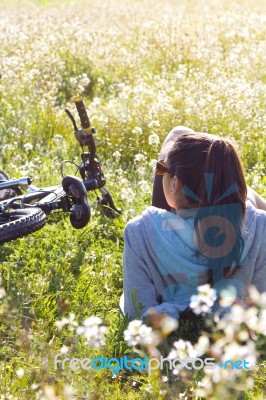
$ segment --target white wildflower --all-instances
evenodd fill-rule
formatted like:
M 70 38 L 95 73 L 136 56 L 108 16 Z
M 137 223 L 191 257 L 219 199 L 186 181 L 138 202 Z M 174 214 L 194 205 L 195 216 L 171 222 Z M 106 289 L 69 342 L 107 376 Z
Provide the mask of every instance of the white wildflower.
M 55 136 L 54 134 L 53 140 L 56 144 L 62 146 L 62 143 L 64 139 L 62 135 L 60 134 L 56 134 Z
M 259 305 L 260 303 L 260 299 L 261 295 L 260 294 L 255 286 L 251 285 L 250 287 L 249 285 L 248 292 L 249 297 L 255 304 Z
M 230 368 L 228 369 L 224 369 L 217 365 L 216 365 L 212 368 L 205 368 L 204 370 L 206 374 L 207 375 L 203 381 L 204 385 L 203 387 L 206 391 L 206 382 L 208 378 L 208 375 L 211 380 L 210 382 L 214 384 L 217 384 L 222 381 L 231 381 L 235 379 L 234 368 L 232 371 L 234 372 L 230 374 L 229 372 L 231 372 Z M 199 391 L 197 391 L 195 392 L 199 393 Z
M 23 368 L 19 368 L 16 372 L 16 375 L 20 378 L 22 378 L 24 376 L 24 372 L 25 373 Z
M 103 78 L 99 77 L 97 80 L 97 81 L 100 85 L 104 85 L 105 82 L 104 82 Z
M 266 307 L 266 293 L 259 293 L 256 287 L 252 285 L 248 287 L 248 295 L 250 300 L 256 305 L 263 308 Z
M 220 298 L 219 303 L 221 306 L 222 307 L 230 307 L 235 301 L 237 297 L 236 289 L 232 286 L 230 286 L 226 289 L 222 289 L 220 292 Z
M 122 200 L 126 200 L 129 203 L 134 201 L 136 194 L 133 190 L 134 189 L 128 188 L 130 187 L 126 188 L 122 187 L 121 191 L 121 195 L 120 196 Z
M 157 161 L 156 159 L 151 159 L 149 162 L 149 166 L 151 169 L 155 169 Z
M 182 359 L 191 359 L 196 358 L 198 353 L 191 343 L 191 342 L 180 339 L 180 340 L 177 341 L 173 343 L 173 348 L 170 352 L 168 356 L 169 359 L 173 359 L 177 358 Z
M 149 144 L 152 145 L 159 145 L 160 141 L 160 139 L 158 135 L 154 133 L 150 135 L 148 139 Z
M 93 105 L 97 107 L 97 106 L 101 105 L 102 101 L 103 100 L 99 97 L 94 97 L 93 100 Z M 98 117 L 94 115 L 95 116 L 90 117 L 92 118 L 90 119 L 94 121 L 96 119 L 97 121 Z
M 69 81 L 71 86 L 76 86 L 77 84 L 77 78 L 73 77 L 72 78 L 71 76 Z
M 209 376 L 205 375 L 202 379 L 201 382 L 201 386 L 198 385 L 195 390 L 195 396 L 207 398 L 213 391 L 213 387 L 212 382 Z M 218 370 L 218 367 L 217 368 Z
M 115 161 L 119 161 L 120 157 L 121 159 L 121 155 L 120 151 L 116 151 L 113 153 L 113 157 L 117 160 Z
M 183 400 L 188 400 L 187 392 L 186 391 L 182 393 L 180 393 L 178 394 L 178 398 L 176 399 Z
M 139 176 L 142 176 L 146 174 L 146 169 L 143 165 L 143 168 L 141 165 L 138 169 L 138 172 Z
M 156 120 L 153 120 L 149 122 L 148 127 L 148 128 L 152 129 L 150 128 L 156 127 L 160 127 L 160 121 Z
M 228 342 L 228 338 L 225 336 L 222 337 L 218 339 L 213 343 L 211 347 L 211 351 L 212 355 L 218 359 L 220 359 L 222 356 L 224 349 L 224 348 Z M 233 340 L 233 335 L 232 338 L 229 339 Z
M 240 342 L 246 342 L 249 338 L 249 334 L 247 330 L 241 329 L 243 330 L 241 330 L 237 333 L 237 337 Z
M 105 334 L 107 333 L 108 329 L 108 328 L 102 325 L 102 319 L 96 316 L 92 316 L 84 320 L 82 325 L 77 327 L 76 334 L 84 336 L 87 340 L 87 344 L 92 347 L 99 347 L 104 346 L 105 342 Z
M 43 397 L 42 395 L 41 400 L 57 400 L 58 398 L 55 387 L 54 387 L 50 385 L 45 385 L 43 391 Z
M 206 285 L 199 286 L 198 289 L 198 294 L 191 297 L 191 301 L 190 306 L 195 314 L 205 313 L 210 311 L 216 299 L 217 298 L 215 289 L 211 288 L 209 284 L 204 284 Z
M 143 132 L 141 127 L 135 127 L 132 131 L 133 134 L 141 135 Z
M 63 354 L 67 354 L 69 350 L 69 347 L 68 347 L 64 345 L 63 345 L 60 350 L 60 353 Z
M 266 329 L 266 309 L 263 309 L 259 315 L 259 320 L 256 328 L 256 332 L 265 335 Z
M 262 293 L 261 293 L 259 306 L 263 308 L 266 308 L 266 292 Z
M 149 193 L 150 191 L 150 184 L 145 180 L 140 180 L 139 183 L 139 187 L 141 191 L 145 193 Z
M 63 390 L 65 398 L 69 400 L 73 399 L 74 400 L 75 390 L 71 385 L 65 384 Z
M 194 346 L 194 347 L 197 351 L 198 355 L 200 356 L 204 354 L 208 351 L 210 347 L 210 343 L 209 338 L 205 335 L 203 335 L 199 337 L 198 341 Z
M 234 341 L 231 342 L 226 345 L 223 350 L 223 354 L 221 358 L 222 361 L 225 362 L 228 360 L 235 361 L 240 360 L 244 361 L 244 360 L 249 363 L 249 368 L 254 365 L 255 365 L 256 361 L 256 352 L 255 345 L 254 341 L 249 340 L 246 345 L 241 345 Z
M 160 322 L 160 328 L 164 336 L 168 336 L 171 332 L 178 328 L 178 321 L 175 319 L 165 314 L 162 318 Z
M 237 304 L 233 304 L 230 310 L 230 312 L 228 312 L 219 320 L 217 324 L 217 328 L 224 331 L 227 336 L 230 337 L 240 328 L 241 324 L 245 323 L 246 317 L 246 310 L 241 305 Z M 252 324 L 252 322 L 250 319 L 249 323 Z
M 90 82 L 90 80 L 87 75 L 86 73 L 83 73 L 80 78 L 79 83 L 81 85 L 84 87 L 88 86 Z
M 140 320 L 134 320 L 130 322 L 129 323 L 128 327 L 124 332 L 124 336 L 125 340 L 128 344 L 132 346 L 139 345 L 146 345 L 153 344 L 156 340 L 156 336 L 155 332 L 153 332 L 152 328 L 147 326 Z
M 63 317 L 62 320 L 58 321 L 55 322 L 56 327 L 60 330 L 65 326 L 73 327 L 78 326 L 77 322 L 75 320 L 75 315 L 74 313 L 70 313 L 69 318 Z
M 245 322 L 248 328 L 256 332 L 258 327 L 259 322 L 258 311 L 257 307 L 249 307 L 249 308 L 245 310 Z
M 25 143 L 23 147 L 25 152 L 29 152 L 33 150 L 33 145 L 30 143 Z
M 139 162 L 144 160 L 145 158 L 146 157 L 142 154 L 138 153 L 139 154 L 136 154 L 134 158 L 135 162 Z
M 83 85 L 79 84 L 77 86 L 77 90 L 79 93 L 83 93 L 85 91 L 85 87 Z

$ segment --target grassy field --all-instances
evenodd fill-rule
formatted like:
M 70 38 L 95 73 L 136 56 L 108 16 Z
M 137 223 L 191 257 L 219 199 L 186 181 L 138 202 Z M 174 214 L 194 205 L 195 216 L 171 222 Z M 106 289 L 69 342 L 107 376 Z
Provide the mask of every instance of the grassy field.
M 80 148 L 74 137 L 71 124 L 63 109 L 68 108 L 75 113 L 72 95 L 83 94 L 91 120 L 97 131 L 98 156 L 102 161 L 109 189 L 118 207 L 124 211 L 118 220 L 109 220 L 102 216 L 96 206 L 96 194 L 91 194 L 92 220 L 84 230 L 78 231 L 72 228 L 67 215 L 56 214 L 49 217 L 47 225 L 37 233 L 1 246 L 0 254 L 2 285 L 0 289 L 0 399 L 38 400 L 69 399 L 221 399 L 265 399 L 266 378 L 262 359 L 265 354 L 265 339 L 252 335 L 252 342 L 258 351 L 257 368 L 249 373 L 209 378 L 198 373 L 193 375 L 180 374 L 171 378 L 166 374 L 120 373 L 115 376 L 108 370 L 87 370 L 55 369 L 54 356 L 59 353 L 70 358 L 119 357 L 132 352 L 132 347 L 124 340 L 123 333 L 127 326 L 118 309 L 119 298 L 122 292 L 122 266 L 123 232 L 126 222 L 150 204 L 154 163 L 165 135 L 177 124 L 235 139 L 241 150 L 247 173 L 247 182 L 262 195 L 266 195 L 266 120 L 265 116 L 266 100 L 266 4 L 264 0 L 158 0 L 154 2 L 149 0 L 15 1 L 0 0 L 0 7 L 0 150 L 0 167 L 12 177 L 31 176 L 36 186 L 61 184 L 60 163 L 66 159 L 79 162 Z M 87 317 L 98 316 L 108 328 L 104 347 L 97 347 L 94 339 L 89 346 L 75 330 Z M 93 326 L 100 336 L 99 327 L 95 321 Z M 68 174 L 76 171 L 68 167 Z

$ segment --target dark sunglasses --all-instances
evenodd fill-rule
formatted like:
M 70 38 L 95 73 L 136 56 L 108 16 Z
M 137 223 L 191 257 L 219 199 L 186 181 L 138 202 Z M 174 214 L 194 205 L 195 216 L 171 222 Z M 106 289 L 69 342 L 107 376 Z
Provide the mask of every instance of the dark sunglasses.
M 173 175 L 175 174 L 174 172 L 165 166 L 165 164 L 164 160 L 159 160 L 158 162 L 157 160 L 156 167 L 156 175 L 162 176 L 166 173 L 169 173 Z

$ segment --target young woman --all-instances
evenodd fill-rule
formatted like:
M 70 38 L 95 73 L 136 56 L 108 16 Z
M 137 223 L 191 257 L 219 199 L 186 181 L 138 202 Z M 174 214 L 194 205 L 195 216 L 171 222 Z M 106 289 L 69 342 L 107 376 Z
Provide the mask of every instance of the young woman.
M 206 133 L 196 132 L 184 127 L 177 127 L 171 131 L 164 143 L 157 164 L 153 193 L 153 206 L 145 209 L 141 216 L 136 217 L 127 224 L 124 234 L 125 243 L 123 260 L 124 268 L 124 297 L 123 312 L 131 318 L 145 317 L 149 309 L 178 318 L 179 313 L 189 306 L 191 296 L 197 293 L 197 286 L 208 283 L 215 288 L 219 296 L 245 296 L 248 285 L 254 284 L 260 292 L 266 291 L 266 248 L 265 244 L 266 222 L 266 212 L 256 207 L 266 210 L 266 202 L 252 190 L 246 187 L 242 165 L 236 149 L 232 142 Z

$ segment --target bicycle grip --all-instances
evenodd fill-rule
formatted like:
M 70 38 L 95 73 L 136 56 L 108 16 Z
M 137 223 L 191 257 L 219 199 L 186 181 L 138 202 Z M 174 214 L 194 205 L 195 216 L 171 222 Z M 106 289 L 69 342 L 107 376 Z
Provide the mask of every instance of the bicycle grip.
M 78 97 L 80 96 L 74 98 L 75 105 L 78 112 L 81 124 L 82 127 L 85 132 L 90 130 L 90 121 L 88 116 L 87 113 L 84 102 L 83 103 L 82 97 Z

